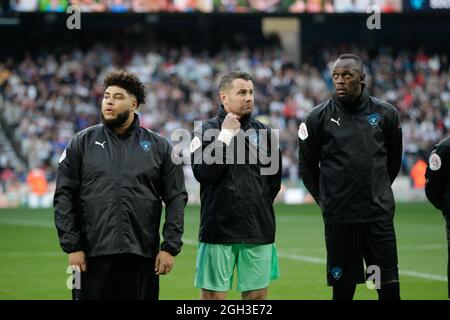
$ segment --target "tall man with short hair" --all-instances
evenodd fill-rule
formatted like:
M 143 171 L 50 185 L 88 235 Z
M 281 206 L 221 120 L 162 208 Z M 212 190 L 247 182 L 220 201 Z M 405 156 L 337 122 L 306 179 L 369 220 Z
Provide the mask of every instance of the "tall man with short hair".
M 365 87 L 365 78 L 362 61 L 358 56 L 351 54 L 344 54 L 337 59 L 331 72 L 335 91 L 332 97 L 314 108 L 299 128 L 299 173 L 306 187 L 319 205 L 323 213 L 327 254 L 327 273 L 328 285 L 333 286 L 333 299 L 340 300 L 353 298 L 357 283 L 365 283 L 364 259 L 369 272 L 380 273 L 380 282 L 376 283 L 379 299 L 400 299 L 396 238 L 393 221 L 395 206 L 391 185 L 399 172 L 402 154 L 402 135 L 398 111 L 392 105 L 370 96 Z
M 145 101 L 144 86 L 136 75 L 121 71 L 116 71 L 107 75 L 104 80 L 105 90 L 101 107 L 102 124 L 90 127 L 78 133 L 64 151 L 59 161 L 57 184 L 54 197 L 55 221 L 61 247 L 68 254 L 69 264 L 81 272 L 81 288 L 73 288 L 73 299 L 158 299 L 159 289 L 159 275 L 167 274 L 173 269 L 174 258 L 181 250 L 185 204 L 187 200 L 182 167 L 173 163 L 171 159 L 172 148 L 169 142 L 154 132 L 139 126 L 139 118 L 135 110 Z M 161 245 L 159 231 L 163 200 L 166 206 L 164 227 L 162 232 L 164 240 Z
M 237 290 L 242 292 L 242 299 L 266 299 L 270 281 L 279 277 L 277 255 L 275 245 L 275 220 L 273 202 L 280 188 L 281 182 L 281 157 L 279 149 L 269 127 L 256 120 L 251 116 L 254 106 L 254 88 L 251 75 L 246 72 L 235 71 L 225 74 L 221 79 L 219 89 L 222 104 L 219 108 L 218 115 L 202 124 L 202 130 L 191 142 L 192 166 L 195 178 L 200 182 L 201 202 L 201 216 L 195 280 L 195 286 L 201 289 L 201 299 L 226 299 L 227 293 L 232 287 L 234 270 L 237 270 Z M 263 170 L 269 167 L 275 168 L 272 172 Z M 269 162 L 263 160 L 264 156 L 268 156 Z M 238 145 L 244 146 L 243 151 Z

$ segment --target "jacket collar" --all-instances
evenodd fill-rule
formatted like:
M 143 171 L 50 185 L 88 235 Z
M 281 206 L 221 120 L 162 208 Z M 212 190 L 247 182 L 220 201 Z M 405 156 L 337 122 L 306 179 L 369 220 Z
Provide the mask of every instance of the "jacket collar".
M 219 107 L 217 118 L 220 128 L 221 128 L 223 122 L 227 114 L 222 104 Z M 252 116 L 250 114 L 243 117 L 239 120 L 241 124 L 241 129 L 245 130 L 244 131 L 248 129 Z
M 119 135 L 118 135 L 110 128 L 103 124 L 104 127 L 107 132 L 112 135 L 123 139 L 127 138 L 133 134 L 139 129 L 140 125 L 139 126 L 140 123 L 138 113 L 137 115 L 135 112 L 133 121 L 132 123 L 125 134 Z
M 332 98 L 333 102 L 337 105 L 339 109 L 345 113 L 355 114 L 358 113 L 362 112 L 367 106 L 369 102 L 369 98 L 370 98 L 368 91 L 364 86 L 360 96 L 355 100 L 350 102 L 343 102 L 338 99 L 336 95 L 336 93 L 334 93 Z

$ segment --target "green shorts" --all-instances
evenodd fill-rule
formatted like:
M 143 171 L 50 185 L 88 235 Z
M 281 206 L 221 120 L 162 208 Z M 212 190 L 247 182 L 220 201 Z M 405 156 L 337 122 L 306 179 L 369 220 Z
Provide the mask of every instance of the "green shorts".
M 195 287 L 213 291 L 227 291 L 232 289 L 233 277 L 235 266 L 237 275 L 237 290 L 242 292 L 262 289 L 268 287 L 270 281 L 279 278 L 279 271 L 277 253 L 275 244 L 260 245 L 258 244 L 213 244 L 200 242 L 198 247 L 196 263 Z

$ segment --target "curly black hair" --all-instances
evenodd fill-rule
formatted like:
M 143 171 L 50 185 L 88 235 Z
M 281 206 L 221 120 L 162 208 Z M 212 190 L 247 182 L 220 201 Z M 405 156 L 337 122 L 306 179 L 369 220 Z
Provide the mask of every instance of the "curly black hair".
M 110 86 L 117 86 L 124 89 L 129 93 L 134 95 L 137 100 L 138 106 L 143 103 L 145 103 L 145 87 L 136 74 L 131 73 L 121 70 L 108 73 L 105 77 L 103 81 L 103 85 L 105 89 Z

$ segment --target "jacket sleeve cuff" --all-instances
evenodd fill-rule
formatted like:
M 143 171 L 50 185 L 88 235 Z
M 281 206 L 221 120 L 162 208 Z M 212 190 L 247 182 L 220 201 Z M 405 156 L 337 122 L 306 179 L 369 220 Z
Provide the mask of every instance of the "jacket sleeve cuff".
M 174 256 L 178 255 L 181 250 L 179 248 L 178 250 L 174 248 L 169 246 L 169 245 L 163 243 L 161 246 L 161 251 L 164 251 L 169 253 L 173 256 L 176 257 Z
M 231 141 L 234 136 L 233 130 L 229 129 L 222 129 L 219 134 L 218 138 L 217 138 L 218 140 L 223 142 L 228 146 L 230 145 Z
M 73 246 L 75 247 L 66 248 L 68 247 L 63 248 L 63 251 L 68 254 L 80 251 L 84 251 L 83 250 L 81 246 Z

